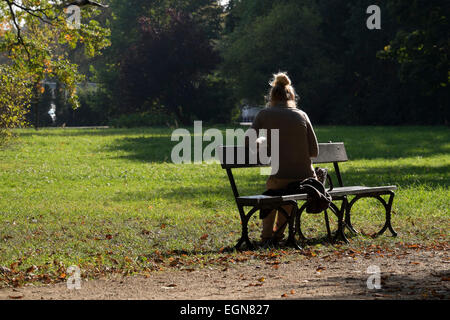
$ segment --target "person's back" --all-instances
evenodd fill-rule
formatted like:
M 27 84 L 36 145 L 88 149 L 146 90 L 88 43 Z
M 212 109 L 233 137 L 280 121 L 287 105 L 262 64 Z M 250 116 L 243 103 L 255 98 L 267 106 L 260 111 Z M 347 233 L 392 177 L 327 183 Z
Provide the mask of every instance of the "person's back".
M 253 123 L 252 128 L 257 130 L 262 129 L 268 129 L 267 135 L 269 148 L 271 143 L 270 138 L 270 129 L 279 129 L 279 166 L 278 171 L 274 176 L 281 179 L 295 179 L 302 180 L 315 175 L 311 163 L 311 158 L 318 155 L 317 141 L 309 119 L 306 113 L 296 108 L 279 104 L 272 107 L 266 108 L 259 112 Z

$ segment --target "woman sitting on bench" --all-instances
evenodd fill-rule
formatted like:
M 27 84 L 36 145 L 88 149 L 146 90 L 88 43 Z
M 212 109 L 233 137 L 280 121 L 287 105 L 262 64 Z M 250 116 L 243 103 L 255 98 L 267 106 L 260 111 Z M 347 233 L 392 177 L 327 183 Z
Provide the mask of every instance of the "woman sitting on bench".
M 252 126 L 259 137 L 259 129 L 267 129 L 268 145 L 270 149 L 270 129 L 279 129 L 279 167 L 277 173 L 269 177 L 266 184 L 266 188 L 274 190 L 283 189 L 290 183 L 296 181 L 300 181 L 312 177 L 316 178 L 311 159 L 318 156 L 318 144 L 316 136 L 310 121 L 306 113 L 297 108 L 296 95 L 290 79 L 286 73 L 279 73 L 274 75 L 274 79 L 270 82 L 271 88 L 269 94 L 269 100 L 267 108 L 260 111 L 254 119 Z M 273 209 L 267 216 L 263 218 L 263 228 L 261 238 L 265 246 L 273 244 L 283 239 L 283 235 L 286 225 L 286 219 L 284 215 Z M 292 211 L 292 206 L 288 205 L 282 208 L 290 215 Z

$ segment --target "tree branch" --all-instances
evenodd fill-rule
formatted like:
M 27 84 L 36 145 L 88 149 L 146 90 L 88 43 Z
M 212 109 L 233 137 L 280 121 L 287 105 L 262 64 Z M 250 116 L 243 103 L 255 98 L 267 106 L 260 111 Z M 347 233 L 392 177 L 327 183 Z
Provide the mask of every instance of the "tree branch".
M 23 46 L 27 54 L 29 61 L 31 58 L 31 56 L 27 46 L 21 34 L 21 29 L 17 21 L 16 20 L 16 15 L 13 9 L 13 2 L 8 1 L 10 0 L 4 0 L 7 2 L 13 23 L 17 31 L 17 44 Z
M 36 9 L 25 7 L 22 5 L 17 3 L 13 0 L 12 2 L 11 0 L 11 4 L 21 9 L 31 15 L 37 18 L 43 22 L 51 25 L 54 26 L 54 24 L 50 21 L 53 21 L 57 19 L 57 17 L 52 18 L 48 16 L 47 12 L 46 11 L 51 8 L 43 8 L 45 9 L 38 8 Z M 35 12 L 43 14 L 46 17 L 44 18 Z M 5 1 L 9 2 L 8 0 Z

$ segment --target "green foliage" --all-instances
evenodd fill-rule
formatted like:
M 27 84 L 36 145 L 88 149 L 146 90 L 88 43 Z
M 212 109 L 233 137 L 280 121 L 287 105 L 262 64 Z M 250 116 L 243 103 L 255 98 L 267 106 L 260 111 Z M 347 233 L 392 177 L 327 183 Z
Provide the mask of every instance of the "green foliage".
M 202 85 L 212 68 L 204 66 L 213 64 L 208 56 L 219 36 L 222 10 L 214 0 L 177 1 L 163 0 L 148 2 L 115 0 L 111 2 L 113 17 L 111 21 L 112 45 L 105 53 L 105 60 L 95 65 L 95 80 L 101 82 L 100 98 L 104 100 L 105 111 L 109 118 L 116 118 L 125 113 L 142 112 L 156 103 L 175 114 L 184 122 L 196 117 L 194 100 L 206 99 L 198 96 L 199 91 L 192 88 Z M 150 28 L 155 28 L 159 34 L 151 36 Z M 185 17 L 179 20 L 178 14 Z M 220 105 L 216 100 L 215 105 Z
M 228 79 L 223 77 L 219 72 L 217 72 L 208 76 L 199 84 L 198 93 L 192 106 L 192 114 L 196 120 L 201 120 L 208 123 L 228 123 L 232 120 L 237 108 L 235 101 L 233 98 L 233 92 L 232 85 Z
M 430 3 L 417 0 L 413 1 L 389 1 L 389 8 L 398 21 L 400 27 L 395 36 L 379 53 L 380 58 L 397 62 L 399 66 L 399 80 L 410 88 L 412 93 L 416 91 L 414 96 L 424 97 L 431 100 L 426 109 L 431 117 L 443 117 L 444 122 L 448 123 L 450 114 L 448 110 L 450 77 L 449 62 L 450 43 L 448 39 L 449 19 L 448 2 L 437 0 Z
M 84 88 L 82 91 L 81 89 L 79 95 L 80 103 L 80 107 L 72 111 L 74 114 L 74 122 L 70 125 L 77 126 L 90 126 L 107 125 L 107 115 L 103 109 L 102 103 L 103 103 L 96 89 L 90 89 Z
M 445 0 L 427 1 L 390 0 L 378 3 L 368 0 L 349 0 L 344 3 L 340 0 L 231 0 L 226 8 L 218 6 L 216 0 L 159 0 L 151 1 L 129 0 L 110 0 L 110 8 L 97 17 L 99 11 L 90 7 L 82 8 L 83 20 L 81 29 L 71 29 L 64 25 L 61 7 L 56 6 L 44 7 L 50 1 L 40 1 L 43 11 L 18 13 L 20 19 L 24 19 L 29 27 L 19 34 L 6 30 L 0 46 L 14 61 L 13 68 L 26 68 L 39 92 L 39 80 L 50 77 L 58 78 L 68 93 L 69 105 L 77 102 L 75 84 L 83 78 L 73 61 L 83 63 L 82 71 L 93 75 L 91 80 L 99 83 L 98 91 L 85 100 L 85 111 L 79 113 L 82 118 L 115 119 L 126 113 L 139 113 L 150 110 L 156 105 L 169 109 L 186 123 L 196 119 L 212 122 L 229 122 L 233 111 L 243 99 L 259 105 L 264 103 L 271 74 L 278 71 L 288 71 L 300 98 L 299 107 L 307 111 L 314 123 L 339 124 L 449 124 L 448 12 Z M 182 13 L 189 17 L 192 27 L 185 27 L 183 35 L 166 42 L 174 12 Z M 206 58 L 198 53 L 207 41 L 213 49 L 220 49 L 222 60 L 217 67 L 204 68 Z M 381 7 L 381 30 L 370 30 L 366 27 L 367 7 L 375 3 Z M 153 39 L 160 42 L 150 50 L 148 38 L 143 37 L 143 16 L 148 27 L 165 30 Z M 7 24 L 13 22 L 7 3 L 20 3 L 12 0 L 0 0 L 0 11 L 5 14 Z M 102 58 L 87 60 L 80 57 L 81 49 L 89 55 L 98 53 L 105 48 Z M 99 20 L 111 29 L 111 47 L 106 49 L 108 30 L 100 28 Z M 46 23 L 42 19 L 56 23 L 56 29 Z M 39 0 L 32 0 L 26 4 L 36 4 Z
M 138 41 L 132 46 L 127 51 L 121 62 L 120 69 L 120 101 L 123 112 L 138 111 L 147 105 L 159 104 L 177 116 L 179 120 L 185 123 L 189 122 L 193 113 L 195 98 L 202 92 L 197 88 L 204 82 L 204 77 L 214 69 L 219 61 L 218 55 L 214 49 L 211 40 L 193 18 L 186 12 L 167 9 L 166 21 L 158 22 L 153 16 L 140 18 L 140 36 Z
M 283 1 L 273 5 L 268 13 L 254 18 L 251 22 L 245 22 L 234 30 L 223 43 L 224 71 L 235 79 L 235 86 L 238 97 L 250 99 L 254 104 L 264 104 L 263 98 L 268 89 L 268 81 L 273 73 L 279 71 L 287 71 L 296 81 L 296 88 L 306 108 L 315 97 L 319 97 L 325 88 L 331 88 L 334 84 L 334 77 L 337 67 L 330 58 L 325 55 L 323 45 L 325 38 L 320 32 L 321 17 L 315 5 L 309 1 Z M 244 6 L 245 0 L 241 5 L 252 12 L 241 11 L 241 6 L 236 7 L 245 21 L 254 13 L 253 6 Z
M 224 60 L 222 72 L 229 77 L 233 84 L 235 100 L 249 99 L 255 104 L 263 103 L 271 74 L 278 71 L 288 71 L 300 96 L 300 108 L 304 109 L 315 123 L 340 124 L 448 124 L 449 113 L 448 66 L 448 14 L 445 0 L 431 1 L 401 1 L 391 0 L 379 3 L 368 0 L 354 0 L 343 2 L 339 0 L 297 0 L 269 1 L 244 0 L 230 2 L 227 11 L 225 33 L 221 42 L 221 49 Z M 368 16 L 366 10 L 372 3 L 381 7 L 381 30 L 368 30 L 366 23 Z
M 2 29 L 2 37 L 0 41 L 0 52 L 5 53 L 12 66 L 16 71 L 28 74 L 32 83 L 39 89 L 40 82 L 47 78 L 56 78 L 63 84 L 69 94 L 68 99 L 70 104 L 75 107 L 78 105 L 76 90 L 76 83 L 81 81 L 83 77 L 77 70 L 78 66 L 69 60 L 69 52 L 79 45 L 83 46 L 86 55 L 91 56 L 99 54 L 102 49 L 109 45 L 109 30 L 100 26 L 98 22 L 93 19 L 100 11 L 91 7 L 81 9 L 82 16 L 80 28 L 76 28 L 67 22 L 67 18 L 64 8 L 65 1 L 59 0 L 30 0 L 26 1 L 8 0 L 0 0 L 0 13 Z
M 27 80 L 27 75 L 19 72 L 10 67 L 0 65 L 0 134 L 0 145 L 6 142 L 7 139 L 11 136 L 11 132 L 9 129 L 26 126 L 26 120 L 25 116 L 28 110 L 32 94 L 30 83 Z

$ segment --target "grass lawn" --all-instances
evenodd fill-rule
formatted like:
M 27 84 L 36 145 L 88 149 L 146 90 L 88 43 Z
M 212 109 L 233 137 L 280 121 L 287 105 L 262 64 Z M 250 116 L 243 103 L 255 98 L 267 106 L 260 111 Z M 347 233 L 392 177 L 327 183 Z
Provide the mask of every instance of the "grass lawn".
M 172 130 L 167 128 L 144 128 L 139 129 L 45 129 L 37 131 L 30 129 L 16 131 L 18 138 L 0 151 L 0 266 L 9 267 L 19 275 L 13 280 L 16 284 L 34 280 L 65 279 L 65 267 L 76 265 L 95 274 L 110 270 L 136 272 L 160 269 L 166 259 L 165 266 L 179 265 L 174 258 L 208 262 L 208 258 L 222 255 L 223 248 L 233 247 L 240 235 L 240 224 L 237 211 L 225 171 L 218 165 L 203 164 L 175 165 L 170 162 L 171 149 L 177 143 L 170 140 Z M 449 232 L 450 130 L 444 127 L 317 127 L 316 132 L 320 142 L 344 141 L 350 161 L 341 165 L 345 185 L 363 184 L 370 186 L 396 184 L 399 188 L 394 202 L 393 226 L 399 234 L 397 238 L 390 237 L 388 232 L 376 239 L 364 235 L 378 231 L 384 222 L 383 209 L 376 200 L 361 200 L 353 208 L 353 224 L 363 235 L 349 236 L 351 243 L 340 247 L 360 248 L 370 246 L 392 246 L 400 242 L 413 244 L 422 243 L 429 244 L 447 241 Z M 259 175 L 259 169 L 236 170 L 235 178 L 242 195 L 264 192 L 264 177 Z M 326 232 L 322 215 L 306 215 L 302 216 L 302 229 L 306 236 L 316 239 L 325 238 Z M 259 240 L 261 224 L 256 214 L 250 225 L 252 239 Z M 308 246 L 319 251 L 321 247 L 336 248 L 320 242 Z M 11 279 L 2 279 L 0 274 L 0 287 L 9 284 Z

